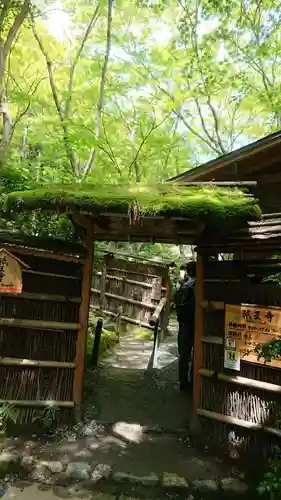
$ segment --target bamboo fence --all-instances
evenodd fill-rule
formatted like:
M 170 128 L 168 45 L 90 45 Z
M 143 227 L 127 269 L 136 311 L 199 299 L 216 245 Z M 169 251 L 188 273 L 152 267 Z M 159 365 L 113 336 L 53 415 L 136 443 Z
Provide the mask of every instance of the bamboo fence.
M 207 433 L 213 436 L 214 441 L 228 448 L 234 456 L 240 456 L 246 453 L 258 453 L 267 456 L 273 442 L 280 441 L 281 430 L 276 411 L 281 408 L 280 370 L 269 366 L 241 361 L 241 368 L 239 373 L 224 368 L 224 304 L 261 304 L 265 306 L 281 306 L 281 289 L 272 284 L 264 282 L 263 278 L 279 270 L 278 261 L 273 260 L 255 261 L 205 262 L 204 271 L 204 299 L 205 303 L 204 326 L 202 341 L 203 347 L 203 369 L 199 370 L 201 376 L 200 409 L 198 414 L 208 418 L 200 419 Z M 207 308 L 207 301 L 211 301 L 213 308 Z M 238 381 L 235 375 L 239 375 Z
M 159 266 L 152 266 L 154 264 L 138 262 L 135 257 L 132 261 L 112 256 L 105 256 L 104 260 L 94 267 L 91 301 L 91 307 L 94 309 L 100 309 L 106 314 L 113 316 L 117 315 L 121 311 L 123 321 L 148 328 L 152 328 L 149 322 L 155 308 L 160 301 L 170 289 L 170 284 L 167 265 Z M 167 328 L 169 312 L 169 300 L 168 300 L 163 314 L 161 327 Z
M 59 408 L 60 418 L 68 418 L 69 412 L 74 406 L 73 386 L 76 367 L 76 344 L 79 325 L 79 311 L 81 300 L 81 283 L 83 255 L 79 256 L 75 247 L 75 256 L 71 254 L 71 246 L 68 254 L 57 254 L 48 247 L 48 252 L 44 252 L 38 238 L 38 251 L 25 245 L 21 247 L 18 241 L 16 247 L 9 247 L 10 252 L 28 264 L 29 269 L 23 271 L 23 293 L 19 295 L 0 293 L 0 404 L 7 400 L 19 408 L 18 423 L 29 424 L 37 419 L 47 407 Z

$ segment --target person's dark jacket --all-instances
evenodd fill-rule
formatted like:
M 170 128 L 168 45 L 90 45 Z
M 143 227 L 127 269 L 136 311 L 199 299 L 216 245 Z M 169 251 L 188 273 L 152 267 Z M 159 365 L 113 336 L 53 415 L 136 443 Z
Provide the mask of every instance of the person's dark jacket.
M 183 322 L 194 323 L 195 313 L 195 292 L 194 294 L 196 279 L 189 277 L 183 284 L 175 293 L 175 305 L 177 316 L 178 322 Z

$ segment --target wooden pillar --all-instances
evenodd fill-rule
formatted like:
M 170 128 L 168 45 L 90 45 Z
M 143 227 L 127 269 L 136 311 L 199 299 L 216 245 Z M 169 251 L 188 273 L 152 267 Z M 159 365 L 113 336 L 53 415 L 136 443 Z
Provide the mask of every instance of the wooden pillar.
M 81 293 L 81 302 L 79 312 L 79 321 L 80 327 L 77 335 L 76 350 L 76 366 L 74 378 L 73 393 L 73 398 L 75 405 L 76 415 L 79 419 L 80 415 L 80 410 L 83 397 L 84 370 L 85 362 L 85 351 L 87 335 L 88 323 L 89 307 L 91 290 L 93 259 L 93 240 L 94 236 L 93 233 L 94 227 L 90 219 L 84 218 L 83 221 L 83 226 L 86 230 L 86 243 L 87 255 L 84 261 L 82 274 Z
M 197 414 L 197 410 L 200 406 L 201 386 L 201 377 L 198 372 L 199 369 L 203 367 L 203 344 L 201 340 L 204 334 L 204 308 L 202 307 L 202 303 L 204 299 L 204 257 L 199 253 L 197 253 L 196 272 L 195 302 L 195 327 L 194 350 L 194 371 L 193 394 L 193 408 L 194 414 Z

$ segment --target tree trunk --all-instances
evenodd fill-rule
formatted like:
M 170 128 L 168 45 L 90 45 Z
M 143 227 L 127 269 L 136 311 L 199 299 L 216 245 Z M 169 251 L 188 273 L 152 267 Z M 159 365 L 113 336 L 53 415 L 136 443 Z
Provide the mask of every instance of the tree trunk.
M 5 83 L 5 76 L 6 64 L 13 44 L 21 26 L 28 14 L 30 5 L 30 0 L 24 0 L 18 8 L 18 11 L 15 15 L 7 34 L 6 39 L 0 38 L 0 163 L 4 163 L 8 153 L 10 143 L 12 128 L 12 121 L 8 111 L 8 107 Z M 9 17 L 13 15 L 13 11 L 9 9 L 9 5 L 5 6 L 5 2 L 1 12 L 1 16 L 0 35 L 2 35 L 4 25 Z
M 5 93 L 5 89 L 1 83 L 0 98 L 0 118 L 1 122 L 0 131 L 0 163 L 4 163 L 7 156 L 10 141 L 12 126 L 12 121 L 8 111 L 8 106 Z

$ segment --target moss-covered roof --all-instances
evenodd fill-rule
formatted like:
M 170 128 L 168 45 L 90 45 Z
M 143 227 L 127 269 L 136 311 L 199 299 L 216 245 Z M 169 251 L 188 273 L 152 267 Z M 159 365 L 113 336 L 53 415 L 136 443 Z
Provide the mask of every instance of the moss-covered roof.
M 44 210 L 63 211 L 82 210 L 92 214 L 97 214 L 107 212 L 125 213 L 137 211 L 139 215 L 169 215 L 186 217 L 191 219 L 227 221 L 231 219 L 248 220 L 255 220 L 260 218 L 260 210 L 255 200 L 245 195 L 241 190 L 215 187 L 185 187 L 168 183 L 150 186 L 141 184 L 131 186 L 101 185 L 85 183 L 70 185 L 54 185 L 33 190 L 9 193 L 2 195 L 0 208 L 3 212 L 31 210 L 37 208 Z

